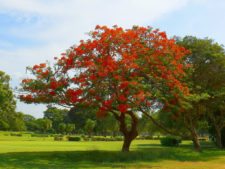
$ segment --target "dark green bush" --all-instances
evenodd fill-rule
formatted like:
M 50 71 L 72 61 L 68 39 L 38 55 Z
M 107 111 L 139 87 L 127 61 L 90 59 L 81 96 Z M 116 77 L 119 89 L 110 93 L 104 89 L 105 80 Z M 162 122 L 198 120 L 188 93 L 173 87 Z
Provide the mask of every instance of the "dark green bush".
M 10 133 L 11 136 L 15 136 L 22 137 L 22 134 L 20 133 Z
M 167 136 L 160 139 L 160 141 L 162 146 L 178 146 L 179 144 L 180 142 L 181 144 L 181 139 L 179 137 L 171 136 Z
M 68 141 L 81 141 L 81 137 L 77 136 L 68 136 L 67 139 L 68 137 Z

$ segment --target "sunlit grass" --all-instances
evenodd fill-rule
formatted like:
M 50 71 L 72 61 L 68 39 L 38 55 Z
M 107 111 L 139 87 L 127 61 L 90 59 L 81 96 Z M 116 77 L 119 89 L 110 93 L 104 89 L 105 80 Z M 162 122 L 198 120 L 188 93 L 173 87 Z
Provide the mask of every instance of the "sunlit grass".
M 32 141 L 27 141 L 26 137 L 19 138 L 14 137 L 11 141 L 8 140 L 0 141 L 0 168 L 19 168 L 17 169 L 27 168 L 31 169 L 38 168 L 44 168 L 42 169 L 50 168 L 59 169 L 63 168 L 67 169 L 74 168 L 99 168 L 103 169 L 108 168 L 131 168 L 176 169 L 225 169 L 225 151 L 218 150 L 211 143 L 204 144 L 203 150 L 201 153 L 193 151 L 192 146 L 190 141 L 184 141 L 180 147 L 162 147 L 158 140 L 135 140 L 132 144 L 130 153 L 121 153 L 120 150 L 123 142 L 77 142 L 57 141 L 53 141 L 52 138 L 37 138 Z M 0 136 L 0 140 L 4 140 L 3 136 Z

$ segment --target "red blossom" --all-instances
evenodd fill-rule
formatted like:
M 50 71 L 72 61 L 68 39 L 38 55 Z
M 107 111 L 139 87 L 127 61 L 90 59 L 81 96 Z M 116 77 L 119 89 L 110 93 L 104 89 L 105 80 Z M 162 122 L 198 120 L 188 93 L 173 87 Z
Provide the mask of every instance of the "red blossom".
M 125 102 L 127 101 L 127 99 L 124 95 L 120 95 L 118 99 L 120 100 L 118 101 Z
M 152 99 L 157 99 L 157 97 L 168 96 L 166 101 L 170 103 L 177 103 L 169 99 L 173 98 L 174 93 L 188 94 L 188 89 L 181 79 L 185 76 L 184 70 L 189 66 L 184 64 L 182 59 L 189 51 L 176 44 L 174 39 L 168 39 L 166 33 L 147 27 L 136 27 L 126 30 L 120 27 L 116 26 L 112 28 L 97 25 L 94 31 L 90 35 L 88 40 L 81 40 L 79 44 L 69 49 L 67 53 L 62 53 L 60 58 L 55 58 L 56 62 L 53 67 L 46 67 L 45 63 L 34 65 L 31 71 L 35 78 L 33 79 L 23 79 L 23 89 L 32 95 L 21 96 L 21 100 L 29 100 L 29 102 L 46 103 L 55 103 L 73 105 L 80 103 L 88 103 L 88 105 L 101 105 L 97 114 L 104 117 L 110 110 L 114 109 L 123 113 L 129 109 L 136 108 L 141 104 L 150 107 Z
M 120 89 L 124 89 L 127 88 L 128 84 L 129 86 L 129 82 L 127 81 L 125 81 L 121 83 L 119 87 Z
M 119 104 L 118 106 L 118 110 L 122 113 L 124 113 L 128 111 L 126 110 L 130 107 L 126 104 Z
M 108 108 L 112 108 L 111 107 L 113 100 L 106 100 L 104 101 L 103 102 L 103 106 Z

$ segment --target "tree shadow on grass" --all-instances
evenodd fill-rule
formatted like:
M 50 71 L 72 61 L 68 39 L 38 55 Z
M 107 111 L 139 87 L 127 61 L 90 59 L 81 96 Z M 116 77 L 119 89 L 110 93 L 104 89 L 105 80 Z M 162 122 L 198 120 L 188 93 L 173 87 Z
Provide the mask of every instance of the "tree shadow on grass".
M 131 165 L 134 166 L 138 163 L 143 162 L 149 162 L 150 165 L 152 161 L 153 162 L 158 162 L 163 160 L 186 161 L 193 161 L 191 162 L 200 161 L 209 161 L 220 157 L 225 156 L 225 152 L 217 149 L 213 147 L 212 148 L 208 148 L 199 153 L 194 151 L 191 147 L 182 146 L 173 148 L 169 147 L 165 147 L 155 146 L 151 144 L 144 144 L 146 145 L 139 144 L 137 149 L 132 151 L 128 153 L 124 153 L 115 151 L 66 151 L 44 152 L 20 152 L 8 153 L 0 154 L 0 168 L 13 168 L 22 169 L 27 168 L 32 169 L 37 168 L 41 168 L 45 169 L 50 168 L 59 169 L 63 168 L 67 169 L 74 168 L 96 168 L 94 167 L 103 168 L 126 168 L 127 165 Z

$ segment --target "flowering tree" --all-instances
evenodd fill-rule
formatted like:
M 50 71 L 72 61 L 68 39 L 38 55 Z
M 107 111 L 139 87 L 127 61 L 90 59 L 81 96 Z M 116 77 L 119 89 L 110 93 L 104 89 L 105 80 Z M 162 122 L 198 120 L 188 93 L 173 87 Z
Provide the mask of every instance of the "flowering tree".
M 124 136 L 124 142 L 122 151 L 129 151 L 129 147 L 132 140 L 136 138 L 138 134 L 137 129 L 138 118 L 137 117 L 137 112 L 147 113 L 158 105 L 164 106 L 170 103 L 176 103 L 172 101 L 181 95 L 188 93 L 188 89 L 181 81 L 185 74 L 183 70 L 182 58 L 189 52 L 184 48 L 176 44 L 174 39 L 168 39 L 165 33 L 151 28 L 140 27 L 136 26 L 131 29 L 124 30 L 123 28 L 115 26 L 112 29 L 105 26 L 96 26 L 95 30 L 90 33 L 90 39 L 84 41 L 82 40 L 78 46 L 74 46 L 69 49 L 58 58 L 56 58 L 56 63 L 51 67 L 45 64 L 36 65 L 29 69 L 34 76 L 34 78 L 23 80 L 21 85 L 24 93 L 20 95 L 20 99 L 28 103 L 37 103 L 56 104 L 64 106 L 75 107 L 80 104 L 88 106 L 94 106 L 98 108 L 97 117 L 104 117 L 110 112 L 114 115 L 120 126 L 120 130 Z M 131 120 L 131 127 L 128 127 L 125 120 L 128 116 Z

